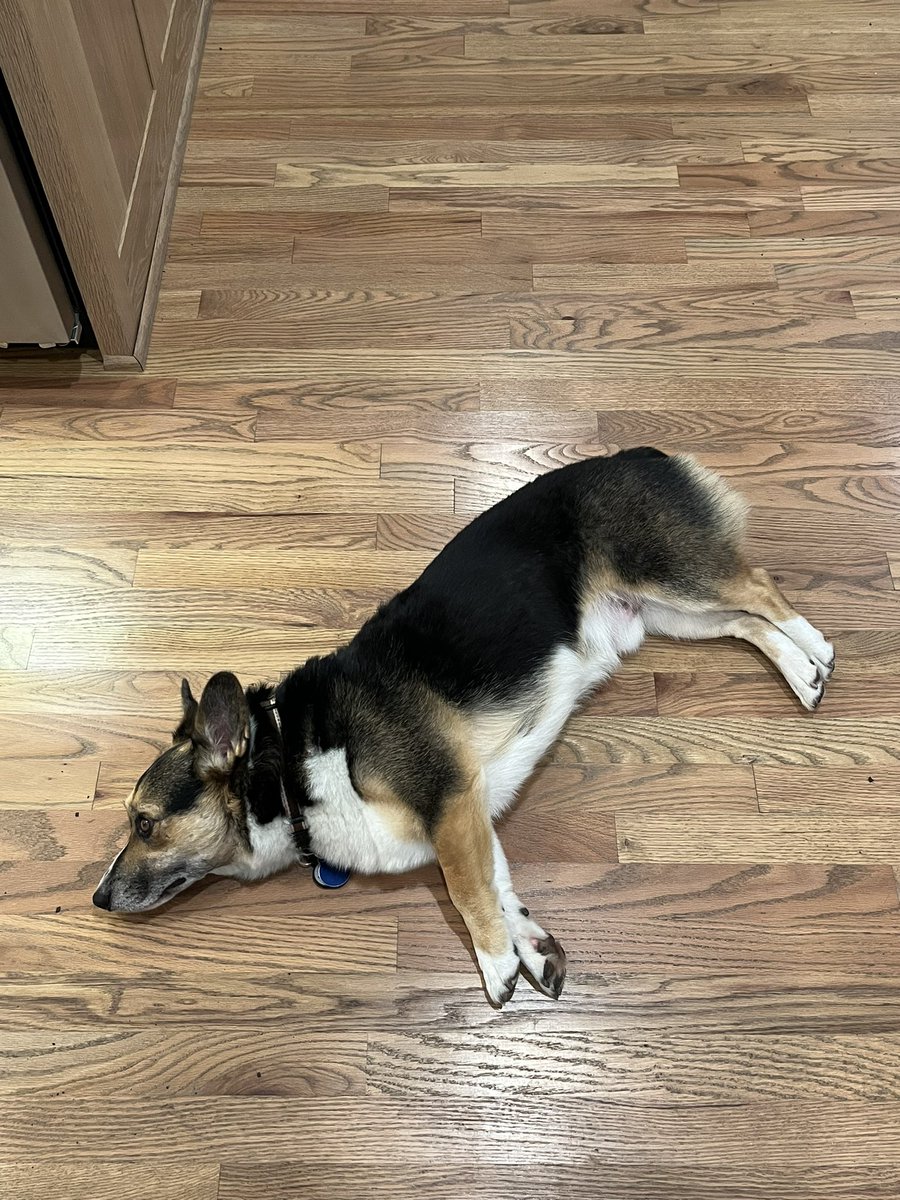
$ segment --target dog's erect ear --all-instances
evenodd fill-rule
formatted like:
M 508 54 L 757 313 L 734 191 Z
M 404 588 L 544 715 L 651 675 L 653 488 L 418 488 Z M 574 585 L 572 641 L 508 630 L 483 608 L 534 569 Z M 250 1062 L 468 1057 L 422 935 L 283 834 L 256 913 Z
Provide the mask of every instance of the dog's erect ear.
M 196 715 L 198 710 L 198 704 L 192 693 L 188 680 L 183 677 L 181 685 L 181 695 L 183 711 L 183 716 L 173 734 L 173 742 L 178 742 L 191 738 L 194 732 Z
M 220 672 L 210 679 L 203 690 L 194 721 L 193 739 L 195 744 L 197 769 L 201 778 L 228 775 L 237 760 L 246 753 L 249 744 L 250 724 L 249 710 L 243 689 L 235 675 L 229 672 Z

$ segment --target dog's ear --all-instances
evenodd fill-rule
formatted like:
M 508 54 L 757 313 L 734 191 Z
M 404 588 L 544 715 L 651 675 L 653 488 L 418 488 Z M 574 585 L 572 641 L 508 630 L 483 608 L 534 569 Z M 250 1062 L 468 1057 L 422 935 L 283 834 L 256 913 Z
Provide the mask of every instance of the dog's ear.
M 182 718 L 173 734 L 173 742 L 183 741 L 191 738 L 194 732 L 196 715 L 198 710 L 198 704 L 191 691 L 190 685 L 187 679 L 183 678 L 181 684 L 181 696 L 183 712 Z
M 228 776 L 236 761 L 246 753 L 249 744 L 250 724 L 249 710 L 243 689 L 235 675 L 229 672 L 220 672 L 212 677 L 204 687 L 195 717 L 193 738 L 196 750 L 197 769 L 201 778 Z

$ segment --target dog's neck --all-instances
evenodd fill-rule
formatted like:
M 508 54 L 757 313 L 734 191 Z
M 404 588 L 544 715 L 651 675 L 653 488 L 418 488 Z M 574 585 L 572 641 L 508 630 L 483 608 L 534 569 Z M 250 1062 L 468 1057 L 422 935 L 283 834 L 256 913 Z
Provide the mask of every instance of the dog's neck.
M 251 688 L 246 694 L 251 719 L 251 741 L 244 798 L 247 821 L 264 828 L 283 814 L 281 790 L 285 770 L 284 751 L 281 735 L 270 712 L 262 704 L 274 694 L 274 688 L 267 686 Z
M 246 694 L 251 724 L 251 746 L 241 790 L 244 802 L 245 836 L 252 874 L 244 877 L 261 878 L 294 863 L 303 862 L 303 855 L 292 830 L 282 793 L 284 788 L 293 806 L 305 809 L 309 804 L 304 771 L 298 768 L 310 748 L 329 749 L 340 737 L 342 704 L 335 702 L 333 683 L 340 670 L 333 655 L 325 659 L 312 659 L 285 678 L 277 687 L 262 685 L 249 689 Z M 270 705 L 273 698 L 276 703 L 277 721 Z

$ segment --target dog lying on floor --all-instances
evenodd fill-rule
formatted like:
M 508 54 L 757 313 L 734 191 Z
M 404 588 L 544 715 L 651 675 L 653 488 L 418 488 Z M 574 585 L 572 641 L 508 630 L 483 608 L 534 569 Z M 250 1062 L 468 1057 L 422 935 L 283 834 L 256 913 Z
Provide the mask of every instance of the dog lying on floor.
M 496 1006 L 510 1000 L 521 967 L 546 994 L 558 999 L 565 979 L 566 954 L 517 898 L 494 826 L 585 694 L 612 675 L 624 655 L 634 653 L 648 633 L 690 640 L 733 635 L 754 644 L 775 664 L 806 709 L 816 709 L 834 665 L 833 646 L 785 601 L 765 570 L 749 568 L 741 554 L 744 504 L 720 479 L 689 458 L 641 448 L 573 464 L 539 477 L 476 519 L 448 544 L 414 584 L 376 611 L 348 646 L 298 667 L 278 684 L 243 688 L 230 672 L 210 678 L 198 703 L 182 683 L 183 715 L 173 742 L 142 775 L 126 803 L 132 833 L 93 894 L 94 905 L 113 911 L 141 911 L 158 906 L 210 873 L 258 880 L 302 860 L 304 851 L 359 873 L 401 872 L 438 860 L 452 900 L 468 926 L 487 995 Z

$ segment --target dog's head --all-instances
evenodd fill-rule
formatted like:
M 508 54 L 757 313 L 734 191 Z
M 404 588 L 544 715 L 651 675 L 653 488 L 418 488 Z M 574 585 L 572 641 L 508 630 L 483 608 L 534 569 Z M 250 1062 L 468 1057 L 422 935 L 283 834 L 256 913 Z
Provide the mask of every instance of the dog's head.
M 92 897 L 94 905 L 107 910 L 132 912 L 150 909 L 162 904 L 209 873 L 239 873 L 239 863 L 249 850 L 243 798 L 250 738 L 250 715 L 244 691 L 234 674 L 220 673 L 210 679 L 197 703 L 186 680 L 182 684 L 183 717 L 173 735 L 173 745 L 158 756 L 136 784 L 126 804 L 131 827 L 128 843 L 111 863 Z

